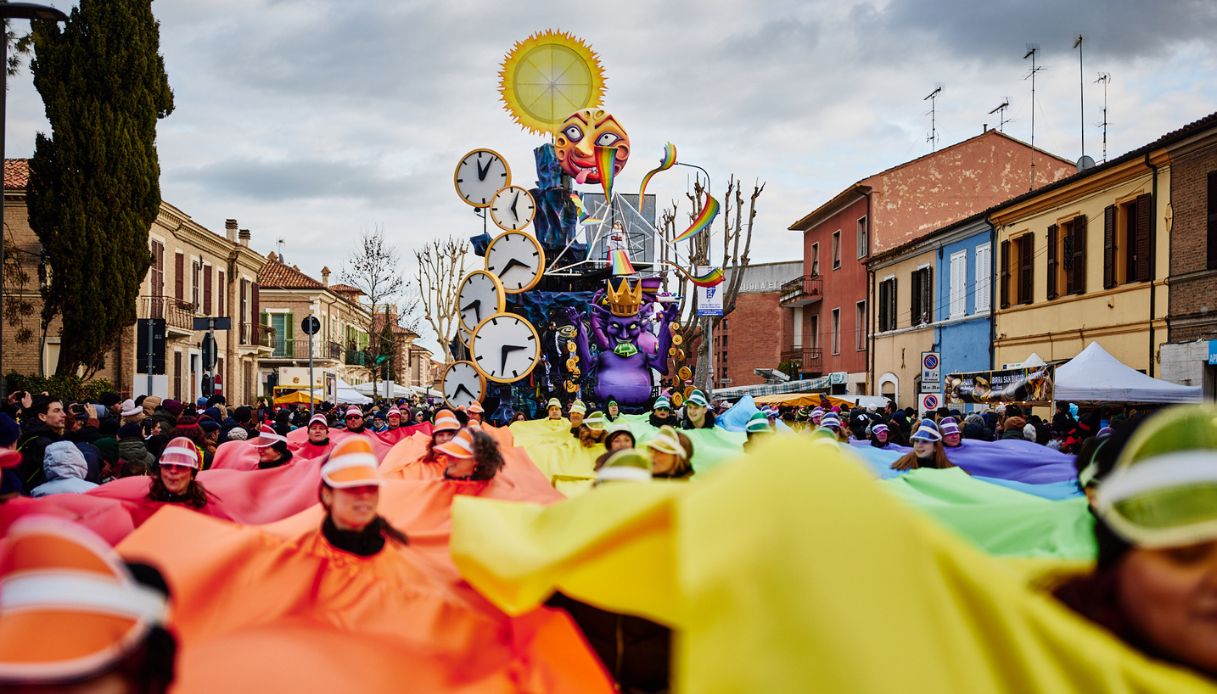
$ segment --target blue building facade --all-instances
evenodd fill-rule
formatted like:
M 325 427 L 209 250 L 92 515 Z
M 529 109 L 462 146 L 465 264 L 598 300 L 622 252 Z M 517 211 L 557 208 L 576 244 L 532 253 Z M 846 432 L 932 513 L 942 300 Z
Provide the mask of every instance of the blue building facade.
M 991 356 L 993 292 L 995 274 L 991 227 L 981 214 L 942 230 L 936 255 L 936 299 L 940 318 L 936 323 L 935 348 L 941 353 L 942 373 L 977 371 L 992 369 Z

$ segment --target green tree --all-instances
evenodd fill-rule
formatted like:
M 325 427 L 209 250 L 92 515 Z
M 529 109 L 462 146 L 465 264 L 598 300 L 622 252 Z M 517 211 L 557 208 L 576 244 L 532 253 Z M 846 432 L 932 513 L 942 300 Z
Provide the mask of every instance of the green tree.
M 31 63 L 34 84 L 43 99 L 52 135 L 37 135 L 28 193 L 29 220 L 48 257 L 52 277 L 43 291 L 43 320 L 62 316 L 62 345 L 56 373 L 94 375 L 128 326 L 135 321 L 139 287 L 152 262 L 147 238 L 160 206 L 159 165 L 155 142 L 157 121 L 173 111 L 173 96 L 159 51 L 159 25 L 151 12 L 151 0 L 81 0 L 64 26 L 36 21 L 33 32 L 35 56 Z

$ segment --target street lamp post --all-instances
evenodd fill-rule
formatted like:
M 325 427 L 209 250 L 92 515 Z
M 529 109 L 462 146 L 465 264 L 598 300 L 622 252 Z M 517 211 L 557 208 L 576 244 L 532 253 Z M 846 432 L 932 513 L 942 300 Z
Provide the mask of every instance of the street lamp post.
M 7 29 L 7 20 L 12 19 L 42 20 L 46 21 L 67 22 L 68 16 L 61 11 L 52 7 L 33 3 L 9 2 L 0 5 L 0 20 L 5 20 L 5 34 L 0 44 L 0 166 L 4 166 L 5 155 L 7 83 L 8 62 L 7 51 L 8 44 Z M 0 365 L 3 365 L 4 342 L 4 327 L 7 317 L 3 315 L 6 307 L 4 288 L 6 261 L 3 184 L 0 182 Z M 7 377 L 0 366 L 0 398 L 7 396 Z

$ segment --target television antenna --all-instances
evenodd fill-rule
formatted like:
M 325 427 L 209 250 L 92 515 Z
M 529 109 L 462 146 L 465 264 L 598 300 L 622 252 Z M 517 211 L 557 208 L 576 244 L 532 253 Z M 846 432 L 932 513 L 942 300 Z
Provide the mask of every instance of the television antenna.
M 1072 46 L 1078 50 L 1079 60 L 1079 94 L 1081 137 L 1081 155 L 1083 159 L 1086 156 L 1085 147 L 1085 127 L 1084 102 L 1083 52 L 1082 47 L 1084 38 L 1082 34 L 1078 34 Z
M 1009 106 L 1009 100 L 1007 96 L 1000 105 L 988 112 L 990 115 L 997 114 L 999 122 L 999 132 L 1004 132 L 1004 125 L 1011 120 L 1004 115 Z
M 1024 60 L 1030 57 L 1032 66 L 1024 79 L 1031 79 L 1031 134 L 1030 143 L 1033 149 L 1035 145 L 1035 111 L 1036 89 L 1036 74 L 1045 67 L 1037 65 L 1037 56 L 1039 48 L 1038 44 L 1028 44 L 1027 51 L 1023 57 Z M 1030 178 L 1030 183 L 1029 190 L 1034 189 L 1035 171 L 1035 155 L 1033 151 L 1031 155 Z
M 279 258 L 279 262 L 286 264 L 283 255 L 283 250 L 286 242 L 284 237 L 280 237 L 276 239 L 276 245 Z
M 937 83 L 935 89 L 922 100 L 924 101 L 929 100 L 931 104 L 931 110 L 926 114 L 931 116 L 931 129 L 926 141 L 931 144 L 931 152 L 936 151 L 936 145 L 939 139 L 936 128 L 936 99 L 941 92 L 944 85 L 941 83 Z
M 1111 80 L 1111 75 L 1108 73 L 1099 73 L 1099 78 L 1094 82 L 1103 84 L 1103 120 L 1101 124 L 1103 136 L 1102 158 L 1105 163 L 1107 159 L 1107 129 L 1110 124 L 1107 118 L 1107 102 L 1108 86 Z

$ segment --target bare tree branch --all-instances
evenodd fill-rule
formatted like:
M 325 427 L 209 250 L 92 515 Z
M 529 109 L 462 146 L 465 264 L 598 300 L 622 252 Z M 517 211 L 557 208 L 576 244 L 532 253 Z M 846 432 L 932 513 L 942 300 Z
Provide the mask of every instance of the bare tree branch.
M 408 286 L 400 268 L 396 248 L 386 241 L 383 227 L 377 226 L 373 231 L 362 233 L 359 244 L 340 274 L 341 281 L 359 289 L 369 304 L 366 330 L 369 337 L 368 358 L 374 388 L 378 377 L 378 367 L 382 357 L 395 358 L 398 346 L 390 325 L 392 318 L 388 310 L 391 303 L 396 310 L 395 299 L 403 294 Z
M 416 281 L 420 294 L 420 301 L 423 317 L 435 334 L 445 361 L 450 361 L 448 350 L 459 324 L 459 314 L 457 292 L 461 280 L 465 274 L 465 263 L 469 248 L 468 243 L 456 237 L 444 239 L 433 239 L 420 250 L 415 252 L 416 262 Z

